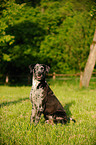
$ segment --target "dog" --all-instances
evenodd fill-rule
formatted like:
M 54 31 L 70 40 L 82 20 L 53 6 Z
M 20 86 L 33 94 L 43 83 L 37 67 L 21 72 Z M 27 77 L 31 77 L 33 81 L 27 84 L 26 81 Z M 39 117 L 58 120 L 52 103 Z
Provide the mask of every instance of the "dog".
M 59 123 L 65 124 L 68 120 L 66 113 L 63 107 L 59 101 L 56 97 L 53 92 L 50 88 L 45 80 L 46 73 L 47 75 L 50 69 L 50 67 L 46 65 L 42 64 L 35 64 L 33 65 L 29 65 L 30 71 L 30 73 L 33 73 L 32 84 L 32 86 L 30 94 L 30 98 L 32 105 L 32 111 L 30 119 L 30 123 L 33 123 L 33 121 L 36 125 L 39 121 L 42 113 L 43 115 L 44 113 L 44 117 L 47 123 L 53 124 L 56 123 L 56 124 Z M 75 120 L 71 118 L 69 119 L 75 122 Z

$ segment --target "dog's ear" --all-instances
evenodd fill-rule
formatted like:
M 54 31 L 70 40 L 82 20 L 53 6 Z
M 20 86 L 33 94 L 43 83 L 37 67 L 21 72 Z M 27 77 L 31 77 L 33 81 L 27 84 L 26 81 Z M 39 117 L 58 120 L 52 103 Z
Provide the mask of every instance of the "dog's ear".
M 35 64 L 31 64 L 30 66 L 29 64 L 30 73 L 32 73 L 34 68 Z
M 46 73 L 49 73 L 50 67 L 46 65 L 45 64 L 45 69 Z

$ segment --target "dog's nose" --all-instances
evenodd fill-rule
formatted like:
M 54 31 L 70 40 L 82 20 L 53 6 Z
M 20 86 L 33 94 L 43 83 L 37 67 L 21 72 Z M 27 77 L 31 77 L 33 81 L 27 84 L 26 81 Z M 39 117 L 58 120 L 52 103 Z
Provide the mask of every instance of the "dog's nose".
M 40 69 L 38 72 L 38 75 L 41 75 L 42 73 L 42 71 Z
M 38 73 L 40 76 L 42 72 L 40 71 Z

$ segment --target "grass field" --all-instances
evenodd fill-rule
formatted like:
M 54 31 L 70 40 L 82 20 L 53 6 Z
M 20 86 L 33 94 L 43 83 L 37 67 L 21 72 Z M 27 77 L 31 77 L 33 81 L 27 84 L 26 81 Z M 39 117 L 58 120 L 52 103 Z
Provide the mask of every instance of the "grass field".
M 34 126 L 34 124 L 30 125 L 30 121 L 31 107 L 32 109 L 31 103 L 29 99 L 29 97 L 31 86 L 0 86 L 0 97 L 1 111 L 0 115 L 1 133 L 1 137 L 0 139 L 1 145 L 55 145 L 96 145 L 96 91 L 96 79 L 91 80 L 89 88 L 85 89 L 86 88 L 80 89 L 79 88 L 79 80 L 72 79 L 66 81 L 62 80 L 48 81 L 48 83 L 51 88 L 62 104 L 67 113 L 67 115 L 76 119 L 76 123 L 71 122 L 64 125 L 59 124 L 54 126 L 44 123 L 44 119 L 42 114 L 41 119 L 37 126 Z

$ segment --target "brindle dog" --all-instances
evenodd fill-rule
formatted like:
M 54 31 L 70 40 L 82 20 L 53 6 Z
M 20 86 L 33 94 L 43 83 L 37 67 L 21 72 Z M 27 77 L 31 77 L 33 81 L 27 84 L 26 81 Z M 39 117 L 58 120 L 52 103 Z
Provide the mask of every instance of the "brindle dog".
M 61 123 L 65 124 L 68 120 L 66 113 L 63 107 L 59 101 L 56 97 L 53 92 L 50 88 L 45 80 L 46 73 L 48 73 L 50 68 L 49 66 L 42 64 L 37 64 L 35 65 L 31 65 L 29 66 L 30 70 L 30 73 L 33 73 L 32 84 L 32 88 L 30 94 L 30 99 L 32 103 L 32 112 L 30 120 L 31 120 L 31 124 L 33 122 L 37 124 L 39 122 L 41 114 L 44 114 L 44 117 L 47 123 L 49 123 L 53 124 L 53 122 L 56 123 Z M 75 122 L 75 120 L 71 118 L 69 119 L 72 120 Z

